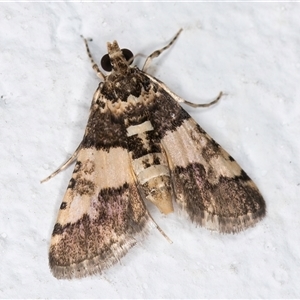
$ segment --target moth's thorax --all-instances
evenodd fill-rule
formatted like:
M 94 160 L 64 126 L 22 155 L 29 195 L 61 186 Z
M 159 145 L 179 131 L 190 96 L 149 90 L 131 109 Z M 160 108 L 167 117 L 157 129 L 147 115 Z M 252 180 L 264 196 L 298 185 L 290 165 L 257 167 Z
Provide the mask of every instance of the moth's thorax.
M 142 79 L 147 76 L 143 76 L 141 72 L 138 68 L 131 66 L 127 66 L 125 71 L 124 69 L 123 72 L 120 72 L 113 70 L 106 78 L 104 85 L 106 84 L 110 86 L 112 88 L 116 87 L 121 88 L 132 89 L 134 88 L 130 85 L 134 86 L 139 85 L 141 85 L 141 82 L 138 82 Z
M 148 78 L 141 71 L 134 67 L 128 67 L 128 68 L 125 74 L 113 72 L 106 78 L 105 82 L 101 83 L 98 90 L 95 93 L 93 103 L 97 104 L 102 113 L 103 113 L 109 110 L 116 116 L 120 116 L 124 114 L 132 112 L 132 110 L 144 107 L 150 105 L 157 93 L 156 86 L 155 84 L 151 84 Z

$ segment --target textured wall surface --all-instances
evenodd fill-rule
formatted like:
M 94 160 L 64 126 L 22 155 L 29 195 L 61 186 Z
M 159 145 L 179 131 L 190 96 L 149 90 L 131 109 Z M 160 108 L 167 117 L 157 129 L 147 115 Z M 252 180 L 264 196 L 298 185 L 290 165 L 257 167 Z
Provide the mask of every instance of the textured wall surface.
M 299 199 L 300 183 L 299 135 L 300 121 L 300 7 L 299 3 L 280 3 L 19 3 L 0 3 L 0 54 L 0 192 L 0 297 L 69 298 L 217 298 L 221 297 L 272 298 L 300 297 L 299 285 L 300 269 Z M 106 51 L 106 42 L 117 40 L 121 47 L 128 48 L 138 55 L 136 62 L 141 67 L 146 56 L 167 43 L 182 26 L 184 30 L 174 47 L 153 62 L 149 72 L 164 82 L 177 94 L 190 101 L 199 103 L 211 100 L 222 90 L 227 94 L 218 104 L 207 109 L 186 108 L 202 127 L 236 159 L 258 186 L 267 203 L 267 217 L 255 227 L 236 235 L 222 235 L 197 227 L 184 217 L 176 214 L 163 217 L 155 207 L 148 206 L 153 217 L 174 243 L 170 245 L 155 229 L 117 264 L 101 275 L 73 281 L 59 281 L 52 276 L 48 267 L 48 250 L 50 237 L 60 204 L 72 172 L 72 167 L 41 186 L 40 180 L 46 177 L 71 155 L 81 140 L 87 120 L 91 99 L 99 81 L 92 69 L 80 35 L 93 38 L 90 49 L 98 62 Z

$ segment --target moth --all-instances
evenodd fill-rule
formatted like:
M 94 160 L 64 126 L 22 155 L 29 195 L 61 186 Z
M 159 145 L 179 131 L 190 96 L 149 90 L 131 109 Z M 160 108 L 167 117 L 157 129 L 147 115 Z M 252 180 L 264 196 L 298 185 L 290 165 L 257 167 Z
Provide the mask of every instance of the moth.
M 175 202 L 178 209 L 185 211 L 191 220 L 198 225 L 224 233 L 236 233 L 254 225 L 265 216 L 266 208 L 265 201 L 254 183 L 231 156 L 202 129 L 179 104 L 184 103 L 194 107 L 205 107 L 215 103 L 221 98 L 222 93 L 211 103 L 198 105 L 184 100 L 175 94 L 163 83 L 146 72 L 151 60 L 159 55 L 173 44 L 180 34 L 181 29 L 167 46 L 152 53 L 146 60 L 142 70 L 132 64 L 134 57 L 129 49 L 120 49 L 117 42 L 107 43 L 108 54 L 104 55 L 100 63 L 108 75 L 104 74 L 95 63 L 88 46 L 88 40 L 84 39 L 87 51 L 94 69 L 102 80 L 94 94 L 90 110 L 90 114 L 82 141 L 72 156 L 56 171 L 43 181 L 50 179 L 76 160 L 73 174 L 62 202 L 52 235 L 49 253 L 49 264 L 54 277 L 65 279 L 78 278 L 101 272 L 120 260 L 127 252 L 150 228 L 155 227 L 167 237 L 149 214 L 144 201 L 149 199 L 164 215 L 173 212 Z

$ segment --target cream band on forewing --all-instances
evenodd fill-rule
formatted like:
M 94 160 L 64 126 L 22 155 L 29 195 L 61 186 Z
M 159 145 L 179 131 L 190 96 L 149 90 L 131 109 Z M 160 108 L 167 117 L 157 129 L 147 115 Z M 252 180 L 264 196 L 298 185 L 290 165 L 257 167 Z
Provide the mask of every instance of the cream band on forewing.
M 154 129 L 150 121 L 145 121 L 144 123 L 137 125 L 133 125 L 128 127 L 127 130 L 127 136 L 131 136 L 142 133 L 148 131 L 152 131 Z

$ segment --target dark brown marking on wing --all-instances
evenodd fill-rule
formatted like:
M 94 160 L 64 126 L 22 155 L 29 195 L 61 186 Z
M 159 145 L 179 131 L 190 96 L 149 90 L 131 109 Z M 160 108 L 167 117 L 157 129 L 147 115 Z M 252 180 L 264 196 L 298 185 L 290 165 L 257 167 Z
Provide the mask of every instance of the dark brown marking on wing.
M 200 163 L 192 163 L 185 167 L 176 167 L 173 173 L 173 177 L 175 192 L 184 196 L 186 206 L 185 208 L 191 219 L 200 225 L 205 225 L 205 213 L 213 219 L 215 215 L 219 223 L 219 231 L 228 233 L 233 232 L 237 232 L 255 224 L 265 215 L 265 203 L 257 188 L 245 172 L 243 170 L 240 176 L 231 177 L 219 176 L 218 182 L 213 184 L 208 181 L 209 177 L 204 168 Z
M 162 89 L 158 87 L 158 90 L 154 99 L 153 104 L 149 106 L 149 110 L 150 120 L 154 129 L 157 134 L 159 139 L 162 139 L 168 131 L 175 131 L 177 127 L 181 126 L 184 121 L 185 120 L 190 118 L 190 115 L 186 111 L 181 108 L 182 107 Z
M 68 223 L 63 226 L 58 223 L 54 226 L 53 236 L 60 235 L 61 237 L 58 243 L 54 244 L 50 247 L 49 258 L 50 266 L 55 277 L 60 278 L 66 278 L 81 277 L 99 272 L 117 262 L 135 243 L 134 235 L 145 231 L 149 218 L 148 214 L 135 186 L 126 183 L 118 188 L 112 188 L 102 189 L 99 193 L 97 201 L 91 202 L 92 215 L 85 214 L 74 223 Z
M 66 202 L 62 202 L 60 208 L 62 210 L 66 209 L 67 205 L 67 203 Z
M 98 150 L 103 150 L 108 152 L 112 147 L 120 147 L 127 148 L 126 137 L 126 129 L 124 125 L 123 119 L 115 115 L 109 111 L 105 113 L 101 113 L 100 109 L 96 105 L 92 110 L 89 119 L 84 137 L 81 145 L 84 148 L 90 148 L 94 147 Z

